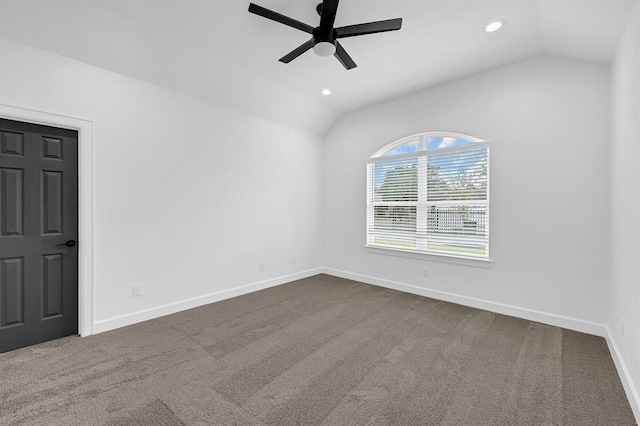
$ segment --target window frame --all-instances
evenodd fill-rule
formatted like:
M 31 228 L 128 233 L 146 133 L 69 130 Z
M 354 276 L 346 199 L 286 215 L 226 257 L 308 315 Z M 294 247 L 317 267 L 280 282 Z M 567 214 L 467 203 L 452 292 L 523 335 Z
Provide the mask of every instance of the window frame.
M 490 255 L 490 179 L 491 171 L 490 148 L 490 141 L 461 133 L 449 132 L 425 132 L 404 137 L 384 146 L 368 158 L 366 162 L 366 237 L 365 249 L 370 253 L 384 254 L 415 258 L 425 258 L 450 263 L 484 267 L 492 262 Z M 418 183 L 426 178 L 419 175 L 426 172 L 427 158 L 430 156 L 487 147 L 487 180 L 486 199 L 465 201 L 460 200 L 446 201 L 428 201 L 426 183 L 419 185 L 418 198 L 415 202 L 407 202 L 406 206 L 416 206 L 416 223 L 426 222 L 426 218 L 420 216 L 428 210 L 420 208 L 432 205 L 482 205 L 486 207 L 486 255 L 478 256 L 439 251 L 428 250 L 426 225 L 421 230 L 416 226 L 416 249 L 373 244 L 373 239 L 377 236 L 371 234 L 370 230 L 374 220 L 376 203 L 372 199 L 374 192 L 373 187 L 373 169 L 372 164 L 414 158 L 418 159 Z M 474 143 L 428 150 L 428 140 L 435 137 L 440 137 L 461 139 Z M 417 151 L 412 153 L 384 156 L 389 152 L 412 141 L 417 141 Z M 378 206 L 389 205 L 389 203 L 378 203 Z

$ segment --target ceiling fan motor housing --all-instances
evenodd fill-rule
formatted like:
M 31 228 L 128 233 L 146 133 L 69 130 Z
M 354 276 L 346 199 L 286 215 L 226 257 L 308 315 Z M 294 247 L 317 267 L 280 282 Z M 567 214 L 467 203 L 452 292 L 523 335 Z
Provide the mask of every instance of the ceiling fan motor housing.
M 319 56 L 329 56 L 333 55 L 336 51 L 336 41 L 335 30 L 331 29 L 331 30 L 328 34 L 324 34 L 320 31 L 320 27 L 314 29 L 312 36 L 313 36 L 313 49 L 315 54 Z

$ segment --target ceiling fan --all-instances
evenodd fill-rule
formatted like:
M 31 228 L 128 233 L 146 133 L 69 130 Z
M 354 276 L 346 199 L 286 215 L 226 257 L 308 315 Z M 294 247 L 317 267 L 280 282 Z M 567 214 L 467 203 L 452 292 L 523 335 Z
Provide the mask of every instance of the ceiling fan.
M 357 66 L 338 41 L 337 39 L 402 29 L 402 18 L 371 22 L 334 28 L 334 24 L 339 0 L 323 0 L 323 2 L 317 5 L 316 10 L 321 17 L 319 26 L 315 28 L 299 21 L 252 3 L 249 6 L 249 12 L 300 30 L 312 35 L 311 39 L 298 47 L 280 59 L 280 61 L 287 64 L 311 48 L 319 56 L 329 56 L 334 55 L 347 70 L 351 69 Z

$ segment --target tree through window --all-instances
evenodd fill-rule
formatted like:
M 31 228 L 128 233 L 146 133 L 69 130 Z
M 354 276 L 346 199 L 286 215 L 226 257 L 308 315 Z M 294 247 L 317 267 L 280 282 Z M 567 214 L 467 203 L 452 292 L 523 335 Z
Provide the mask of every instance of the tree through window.
M 485 141 L 465 135 L 445 133 L 425 133 L 394 142 L 376 153 L 369 159 L 367 166 L 367 246 L 454 256 L 480 258 L 489 258 L 489 144 Z

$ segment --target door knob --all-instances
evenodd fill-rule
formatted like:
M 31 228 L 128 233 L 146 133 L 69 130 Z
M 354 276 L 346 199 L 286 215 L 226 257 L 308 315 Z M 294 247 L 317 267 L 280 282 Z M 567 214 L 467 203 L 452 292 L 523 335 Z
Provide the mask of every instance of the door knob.
M 74 240 L 69 240 L 64 243 L 56 245 L 57 246 L 62 246 L 73 247 L 78 243 Z

